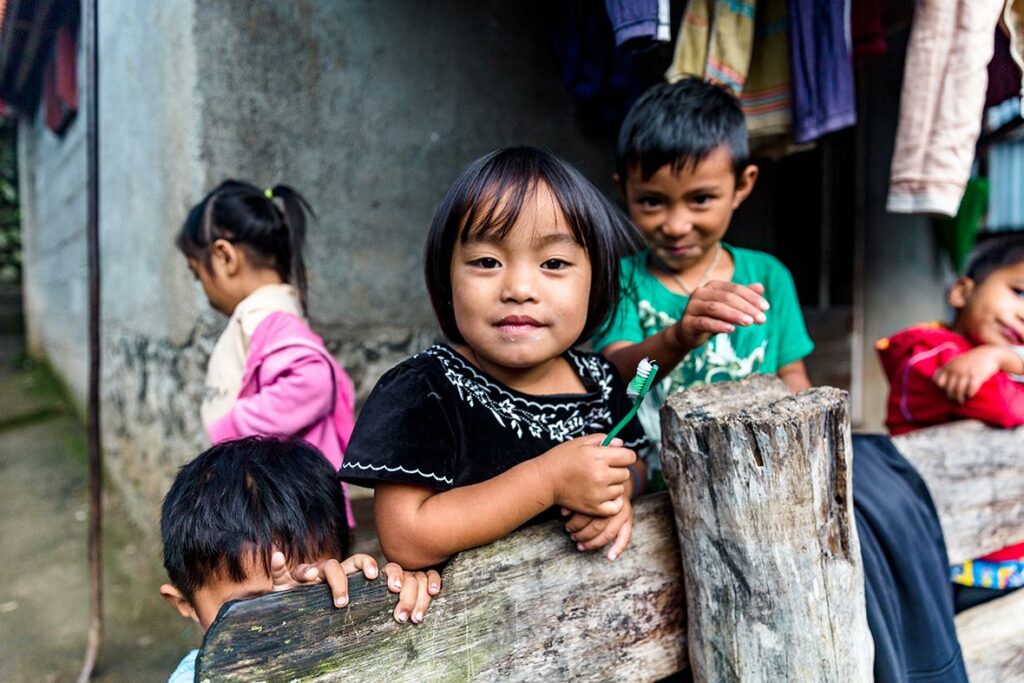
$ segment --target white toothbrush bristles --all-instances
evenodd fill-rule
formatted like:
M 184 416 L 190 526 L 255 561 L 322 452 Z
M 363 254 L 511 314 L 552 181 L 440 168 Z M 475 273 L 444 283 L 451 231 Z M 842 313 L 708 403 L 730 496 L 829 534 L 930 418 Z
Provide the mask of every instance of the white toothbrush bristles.
M 637 398 L 640 394 L 647 379 L 653 370 L 654 366 L 646 356 L 638 364 L 636 374 L 632 381 L 629 384 L 627 388 L 627 396 L 631 399 Z

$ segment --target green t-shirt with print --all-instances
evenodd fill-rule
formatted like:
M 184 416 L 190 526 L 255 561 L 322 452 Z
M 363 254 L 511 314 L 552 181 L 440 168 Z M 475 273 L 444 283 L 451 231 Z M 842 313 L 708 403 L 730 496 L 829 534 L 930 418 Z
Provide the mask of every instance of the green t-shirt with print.
M 815 348 L 806 329 L 792 277 L 786 267 L 770 254 L 726 245 L 723 241 L 722 246 L 730 252 L 734 261 L 733 282 L 746 285 L 761 282 L 765 288 L 764 297 L 770 304 L 765 324 L 738 327 L 731 334 L 718 334 L 692 352 L 667 376 L 655 386 L 641 408 L 639 418 L 653 444 L 660 444 L 660 425 L 658 411 L 669 395 L 687 387 L 722 381 L 738 380 L 755 373 L 774 374 L 783 366 L 806 357 Z M 598 352 L 611 343 L 622 341 L 638 343 L 677 322 L 682 315 L 689 297 L 670 291 L 647 268 L 649 252 L 645 250 L 621 260 L 621 297 L 611 323 L 592 339 L 593 348 Z M 654 483 L 660 479 L 660 460 L 656 457 L 648 461 Z

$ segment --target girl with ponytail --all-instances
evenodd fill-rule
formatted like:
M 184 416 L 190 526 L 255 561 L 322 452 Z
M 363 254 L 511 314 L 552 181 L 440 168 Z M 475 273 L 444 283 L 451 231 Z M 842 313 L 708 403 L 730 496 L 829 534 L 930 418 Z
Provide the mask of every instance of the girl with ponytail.
M 340 466 L 353 426 L 354 394 L 352 382 L 307 323 L 307 279 L 302 254 L 310 206 L 298 192 L 284 184 L 264 190 L 245 182 L 226 179 L 189 211 L 176 242 L 213 307 L 231 318 L 210 355 L 201 410 L 202 421 L 213 443 L 254 435 L 300 438 L 319 448 L 336 471 Z M 349 528 L 355 522 L 345 495 Z

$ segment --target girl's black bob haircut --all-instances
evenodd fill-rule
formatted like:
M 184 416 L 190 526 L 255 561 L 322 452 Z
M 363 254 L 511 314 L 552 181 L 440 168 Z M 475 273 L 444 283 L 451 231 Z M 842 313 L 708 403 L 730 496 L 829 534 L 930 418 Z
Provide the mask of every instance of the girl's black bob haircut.
M 269 577 L 272 551 L 277 547 L 291 563 L 314 562 L 326 555 L 340 559 L 348 553 L 348 528 L 343 494 L 331 465 L 316 447 L 297 439 L 282 440 L 257 436 L 216 444 L 180 469 L 162 504 L 161 523 L 164 564 L 171 582 L 191 602 L 196 591 L 218 578 L 228 578 L 239 583 L 247 578 L 246 567 L 260 566 Z
M 314 215 L 309 205 L 301 194 L 289 186 L 280 184 L 264 190 L 244 181 L 229 179 L 222 182 L 190 210 L 178 234 L 176 245 L 185 256 L 199 260 L 208 268 L 210 264 L 209 246 L 218 239 L 224 239 L 246 249 L 247 254 L 256 264 L 275 269 L 283 282 L 292 284 L 296 288 L 304 313 L 307 307 L 307 276 L 302 253 L 307 229 L 307 216 Z
M 562 212 L 575 240 L 585 249 L 591 265 L 592 275 L 586 322 L 576 344 L 585 342 L 607 322 L 619 299 L 619 258 L 641 248 L 640 237 L 624 214 L 600 193 L 581 173 L 549 151 L 529 146 L 500 148 L 470 163 L 454 181 L 435 212 L 426 243 L 425 258 L 426 285 L 441 329 L 447 338 L 458 345 L 465 342 L 455 319 L 452 300 L 451 264 L 456 242 L 465 243 L 470 236 L 494 235 L 501 240 L 511 231 L 527 201 L 531 199 L 539 183 L 543 183 L 551 192 Z

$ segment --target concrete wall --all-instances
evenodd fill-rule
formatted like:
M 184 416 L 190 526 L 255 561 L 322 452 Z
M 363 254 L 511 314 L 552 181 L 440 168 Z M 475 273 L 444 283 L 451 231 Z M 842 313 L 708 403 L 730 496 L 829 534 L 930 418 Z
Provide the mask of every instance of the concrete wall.
M 86 209 L 85 119 L 83 111 L 60 138 L 45 127 L 41 106 L 35 115 L 21 120 L 18 133 L 19 190 L 22 212 L 23 272 L 24 308 L 29 352 L 36 357 L 48 359 L 80 404 L 84 404 L 87 391 L 88 359 L 86 349 L 88 289 L 87 283 L 85 227 Z M 79 80 L 84 81 L 84 60 L 79 59 Z
M 103 287 L 103 422 L 107 472 L 124 494 L 131 515 L 145 529 L 154 529 L 159 502 L 175 470 L 206 445 L 197 412 L 206 359 L 225 318 L 211 312 L 172 242 L 187 208 L 223 177 L 237 176 L 265 185 L 286 181 L 305 193 L 318 213 L 308 248 L 312 320 L 365 394 L 383 371 L 434 339 L 436 330 L 421 275 L 421 249 L 433 208 L 457 172 L 474 157 L 502 144 L 529 143 L 550 146 L 597 179 L 610 177 L 611 151 L 578 133 L 556 63 L 548 53 L 538 2 L 424 2 L 195 0 L 167 3 L 101 0 L 101 212 Z M 25 213 L 27 315 L 34 352 L 50 359 L 83 401 L 86 377 L 85 166 L 84 121 L 82 116 L 62 140 L 45 130 L 39 118 L 23 123 L 21 159 Z

